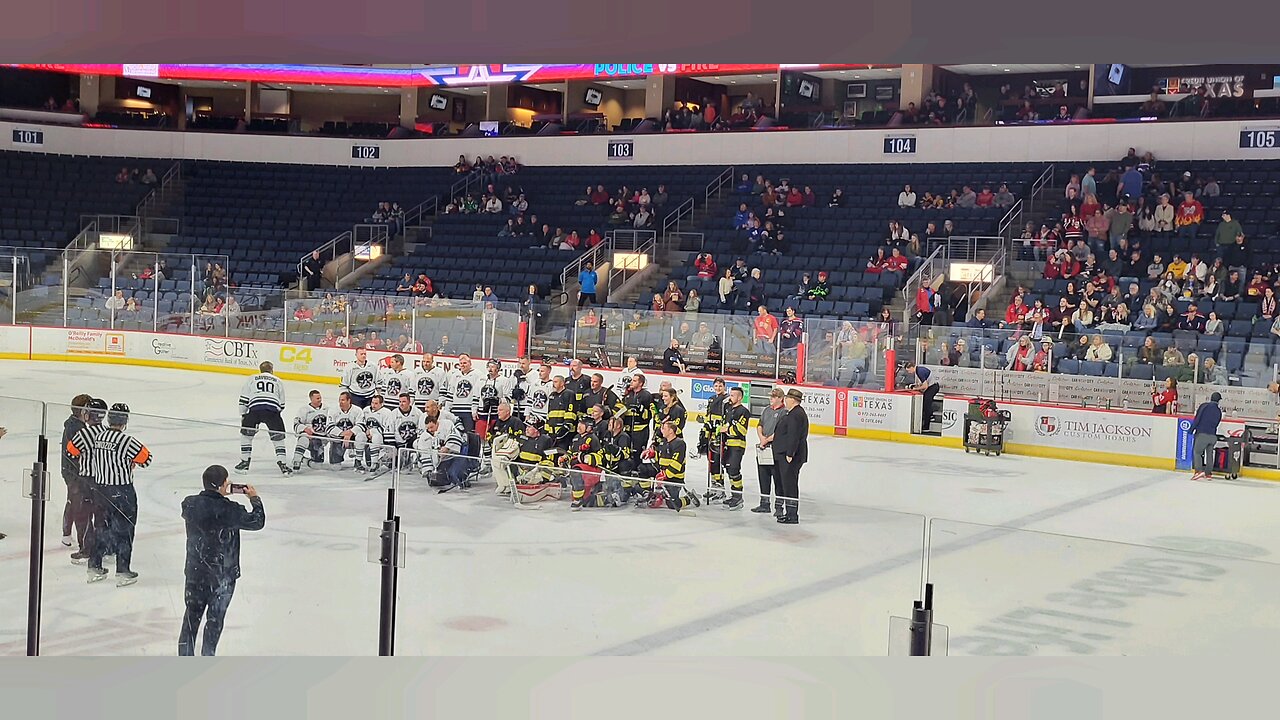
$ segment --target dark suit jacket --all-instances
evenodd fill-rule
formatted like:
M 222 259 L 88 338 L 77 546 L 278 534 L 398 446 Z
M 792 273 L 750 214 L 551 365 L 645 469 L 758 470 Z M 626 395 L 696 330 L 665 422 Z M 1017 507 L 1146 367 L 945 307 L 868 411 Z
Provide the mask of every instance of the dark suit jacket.
M 809 422 L 803 406 L 797 406 L 779 418 L 774 434 L 774 440 L 772 445 L 775 461 L 782 460 L 789 456 L 793 458 L 792 462 L 803 465 L 807 460 L 808 449 L 807 440 L 809 432 Z

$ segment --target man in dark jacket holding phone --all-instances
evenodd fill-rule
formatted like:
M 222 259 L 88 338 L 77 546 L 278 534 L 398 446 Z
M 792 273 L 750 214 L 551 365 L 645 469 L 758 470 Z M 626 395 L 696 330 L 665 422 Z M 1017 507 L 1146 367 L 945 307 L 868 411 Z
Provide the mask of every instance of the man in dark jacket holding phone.
M 252 485 L 231 485 L 226 467 L 214 465 L 206 469 L 203 475 L 204 492 L 185 498 L 182 504 L 182 515 L 186 523 L 187 539 L 185 570 L 185 614 L 178 645 L 178 655 L 194 655 L 195 638 L 202 618 L 205 624 L 202 655 L 213 656 L 223 628 L 223 622 L 239 576 L 240 530 L 256 531 L 264 528 L 265 516 L 263 505 Z M 248 510 L 226 496 L 237 491 L 248 496 L 253 510 Z

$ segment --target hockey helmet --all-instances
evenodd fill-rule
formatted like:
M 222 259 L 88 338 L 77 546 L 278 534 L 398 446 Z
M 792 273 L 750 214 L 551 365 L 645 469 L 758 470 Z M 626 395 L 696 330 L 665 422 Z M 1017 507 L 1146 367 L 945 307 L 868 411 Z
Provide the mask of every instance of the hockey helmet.
M 111 406 L 110 411 L 107 415 L 107 419 L 108 425 L 114 427 L 127 425 L 130 412 L 129 406 L 124 403 L 116 403 Z
M 100 399 L 95 398 L 89 401 L 87 415 L 90 423 L 101 423 L 107 413 L 108 407 L 105 401 Z

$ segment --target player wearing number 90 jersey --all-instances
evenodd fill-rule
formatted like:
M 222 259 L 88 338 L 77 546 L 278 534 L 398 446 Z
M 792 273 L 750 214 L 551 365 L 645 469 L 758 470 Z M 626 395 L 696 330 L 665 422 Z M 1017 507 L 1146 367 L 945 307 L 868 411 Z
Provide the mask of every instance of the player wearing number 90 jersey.
M 249 378 L 243 385 L 239 400 L 239 407 L 242 418 L 241 427 L 241 463 L 236 466 L 236 472 L 243 474 L 249 470 L 253 439 L 259 426 L 265 424 L 275 448 L 278 466 L 283 474 L 290 474 L 292 470 L 285 462 L 287 455 L 285 444 L 285 425 L 281 414 L 285 405 L 285 396 L 282 381 L 273 374 L 273 364 L 264 361 L 260 366 L 260 373 Z

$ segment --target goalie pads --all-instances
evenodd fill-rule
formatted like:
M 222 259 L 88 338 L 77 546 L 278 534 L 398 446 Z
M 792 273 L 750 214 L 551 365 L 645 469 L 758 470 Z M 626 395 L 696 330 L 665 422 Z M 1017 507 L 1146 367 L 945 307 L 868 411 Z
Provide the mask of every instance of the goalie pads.
M 558 483 L 538 483 L 534 484 L 516 484 L 512 493 L 513 504 L 531 504 L 546 500 L 560 500 L 562 493 L 562 486 Z

